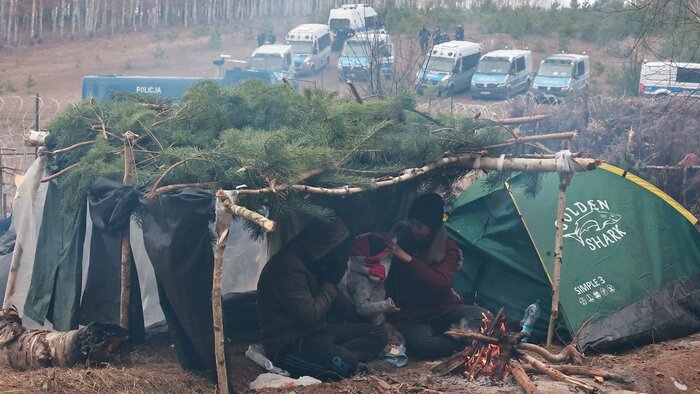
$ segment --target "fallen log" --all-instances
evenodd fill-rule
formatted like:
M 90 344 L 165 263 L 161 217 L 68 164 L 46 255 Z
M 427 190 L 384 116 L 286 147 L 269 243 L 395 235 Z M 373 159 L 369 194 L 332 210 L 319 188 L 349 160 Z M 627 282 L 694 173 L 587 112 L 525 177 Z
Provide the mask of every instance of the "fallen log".
M 532 381 L 528 376 L 522 365 L 518 362 L 510 359 L 511 372 L 514 378 L 526 394 L 534 394 L 538 393 L 537 388 Z M 530 368 L 534 370 L 531 366 Z
M 109 323 L 92 323 L 80 329 L 66 332 L 55 332 L 44 330 L 30 330 L 23 327 L 21 319 L 16 308 L 12 307 L 0 310 L 0 365 L 9 367 L 18 370 L 29 370 L 47 367 L 71 367 L 77 365 L 92 365 L 107 362 L 121 347 L 127 341 L 127 331 L 118 325 Z
M 537 372 L 544 374 L 555 380 L 571 384 L 587 392 L 594 392 L 596 388 L 581 380 L 567 375 L 547 365 L 526 353 L 520 353 L 518 357 L 525 362 L 529 363 Z
M 553 363 L 562 363 L 570 360 L 577 364 L 582 364 L 584 356 L 579 352 L 573 344 L 570 344 L 563 348 L 558 354 L 554 354 L 539 346 L 528 343 L 520 343 L 518 346 L 518 350 L 530 351 L 539 355 L 548 362 Z
M 586 366 L 565 364 L 563 365 L 550 365 L 550 367 L 564 374 L 571 375 L 575 375 L 595 378 L 597 377 L 621 383 L 630 383 L 634 381 L 631 377 L 614 373 L 609 371 Z M 525 372 L 532 373 L 537 373 L 540 372 L 530 365 L 526 364 L 522 366 Z

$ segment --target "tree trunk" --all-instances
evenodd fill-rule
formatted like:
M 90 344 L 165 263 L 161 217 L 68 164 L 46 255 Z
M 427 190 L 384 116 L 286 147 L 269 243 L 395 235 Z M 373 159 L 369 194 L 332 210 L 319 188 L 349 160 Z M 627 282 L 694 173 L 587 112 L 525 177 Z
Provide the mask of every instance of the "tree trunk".
M 66 332 L 55 332 L 43 330 L 29 330 L 22 326 L 18 311 L 13 307 L 0 310 L 0 365 L 18 370 L 29 370 L 47 367 L 71 367 L 79 364 L 98 363 L 107 362 L 115 352 L 127 341 L 127 331 L 117 325 L 109 323 L 93 323 L 80 329 Z
M 32 0 L 32 7 L 30 15 L 31 15 L 30 24 L 30 42 L 34 42 L 33 41 L 35 37 L 35 25 L 36 13 L 36 9 L 37 3 L 36 5 L 36 0 Z

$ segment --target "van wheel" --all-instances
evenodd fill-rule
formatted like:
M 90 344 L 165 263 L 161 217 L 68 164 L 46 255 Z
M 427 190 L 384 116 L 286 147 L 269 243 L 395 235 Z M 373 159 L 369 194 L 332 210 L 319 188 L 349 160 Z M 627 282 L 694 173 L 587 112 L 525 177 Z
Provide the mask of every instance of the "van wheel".
M 450 97 L 454 96 L 455 92 L 455 89 L 454 85 L 450 85 L 445 91 L 445 95 L 446 97 Z

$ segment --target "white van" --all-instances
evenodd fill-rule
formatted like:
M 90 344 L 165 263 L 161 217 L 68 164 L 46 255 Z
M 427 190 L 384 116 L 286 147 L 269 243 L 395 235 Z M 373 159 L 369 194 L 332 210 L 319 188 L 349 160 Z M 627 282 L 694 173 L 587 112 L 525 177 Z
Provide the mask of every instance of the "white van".
M 268 44 L 259 47 L 252 53 L 248 68 L 249 70 L 260 71 L 266 71 L 278 73 L 282 76 L 290 78 L 294 76 L 294 65 L 292 61 L 292 46 L 288 45 L 272 44 Z
M 311 75 L 327 66 L 330 62 L 331 50 L 331 39 L 330 30 L 327 25 L 319 24 L 302 24 L 292 29 L 286 36 L 285 44 L 292 46 L 292 55 L 294 67 L 297 75 L 307 74 Z
M 340 56 L 339 55 L 337 66 L 339 78 L 343 81 L 349 80 L 358 81 L 365 81 L 370 79 L 370 75 L 376 76 L 376 69 L 371 69 L 379 64 L 380 70 L 380 74 L 383 78 L 388 80 L 393 77 L 393 69 L 394 57 L 393 46 L 389 35 L 385 33 L 371 32 L 357 34 L 346 41 Z
M 335 34 L 342 29 L 348 32 L 355 33 L 363 31 L 373 31 L 382 29 L 382 24 L 376 11 L 371 7 L 365 4 L 344 4 L 340 8 L 330 9 L 328 24 L 332 32 Z
M 676 95 L 683 96 L 700 97 L 700 63 L 651 62 L 643 62 L 641 70 L 639 89 L 640 94 L 657 97 L 659 96 Z
M 589 57 L 586 55 L 570 54 L 556 54 L 543 59 L 531 87 L 532 92 L 538 95 L 548 95 L 565 96 L 574 91 L 583 89 L 587 87 L 590 81 L 590 74 Z
M 469 89 L 473 75 L 478 65 L 481 54 L 480 44 L 467 41 L 450 41 L 433 47 L 417 74 L 417 90 L 420 95 L 425 89 L 431 86 L 435 86 L 439 95 L 443 93 L 451 95 L 459 91 Z
M 488 53 L 481 57 L 480 61 L 471 83 L 472 95 L 475 98 L 496 97 L 509 98 L 518 93 L 527 91 L 534 77 L 534 71 L 532 65 L 532 53 L 528 50 L 497 50 Z

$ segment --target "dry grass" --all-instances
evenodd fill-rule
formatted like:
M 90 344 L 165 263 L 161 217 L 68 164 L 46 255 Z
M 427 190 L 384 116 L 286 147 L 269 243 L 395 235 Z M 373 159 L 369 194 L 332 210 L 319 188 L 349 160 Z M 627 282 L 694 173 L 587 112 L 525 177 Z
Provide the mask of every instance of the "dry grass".
M 65 393 L 128 393 L 132 394 L 159 393 L 177 394 L 184 393 L 215 393 L 215 386 L 208 379 L 182 370 L 176 359 L 173 349 L 165 347 L 157 348 L 140 348 L 132 352 L 128 362 L 93 368 L 74 368 L 70 369 L 54 368 L 20 372 L 0 367 L 0 393 L 34 393 L 38 392 Z

